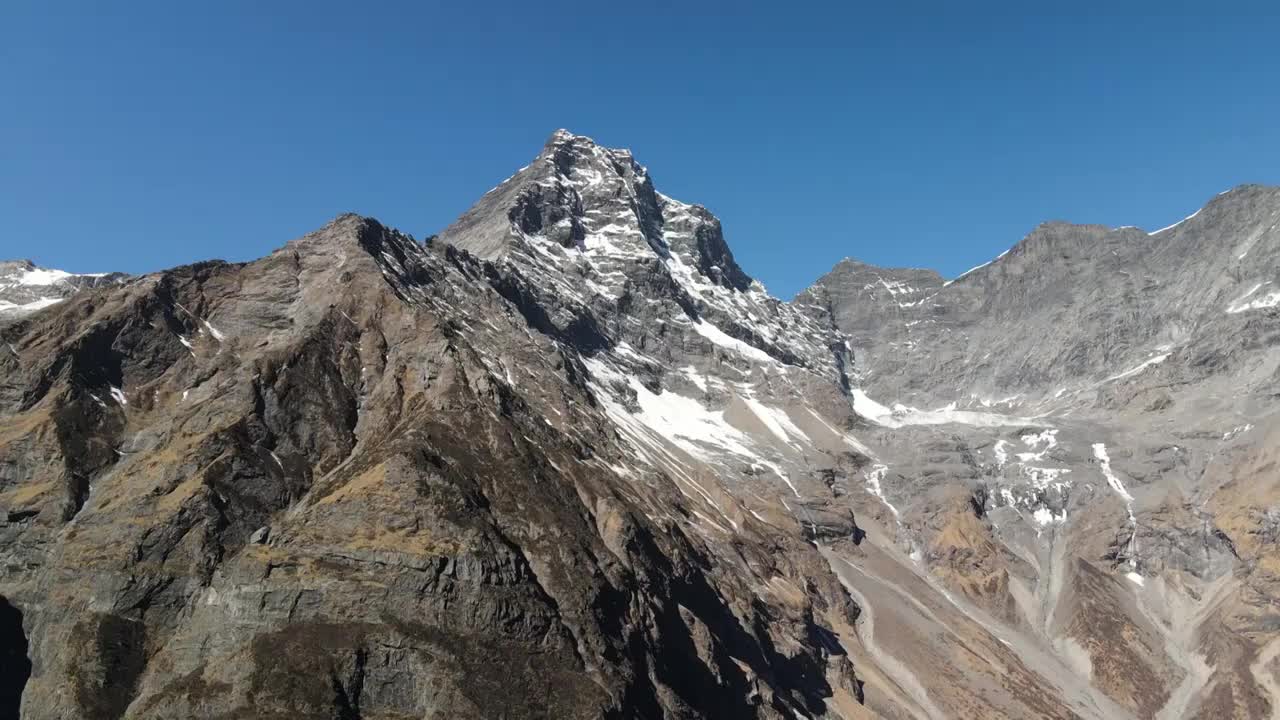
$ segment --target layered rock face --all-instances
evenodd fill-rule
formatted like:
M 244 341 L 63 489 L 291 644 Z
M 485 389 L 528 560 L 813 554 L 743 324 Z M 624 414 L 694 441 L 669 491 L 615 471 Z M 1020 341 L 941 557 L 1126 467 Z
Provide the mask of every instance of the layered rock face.
M 662 195 L 632 155 L 560 130 L 537 157 L 427 243 L 351 214 L 250 264 L 205 263 L 133 278 L 112 275 L 0 319 L 0 629 L 4 642 L 0 713 L 32 718 L 711 718 L 1029 718 L 1266 717 L 1278 701 L 1274 597 L 1276 340 L 1277 192 L 1241 187 L 1164 232 L 1046 225 L 1003 257 L 948 284 L 935 274 L 843 263 L 790 304 L 772 297 L 736 264 L 719 222 L 706 210 Z M 50 272 L 23 265 L 9 275 Z
M 1280 334 L 1280 189 L 1246 185 L 1219 195 L 1188 219 L 1157 231 L 1047 223 L 998 258 L 949 282 L 928 271 L 880 269 L 846 259 L 795 300 L 796 304 L 848 332 L 856 360 L 852 396 L 871 426 L 862 438 L 885 458 L 887 479 L 877 483 L 900 521 L 892 533 L 949 592 L 991 615 L 1010 644 L 1030 642 L 1067 662 L 1064 670 L 1105 696 L 1104 717 L 1269 717 L 1280 704 L 1275 688 L 1276 622 L 1275 549 L 1256 542 L 1272 533 L 1276 471 L 1265 463 L 1275 443 Z M 940 490 L 968 500 L 969 512 L 947 511 Z

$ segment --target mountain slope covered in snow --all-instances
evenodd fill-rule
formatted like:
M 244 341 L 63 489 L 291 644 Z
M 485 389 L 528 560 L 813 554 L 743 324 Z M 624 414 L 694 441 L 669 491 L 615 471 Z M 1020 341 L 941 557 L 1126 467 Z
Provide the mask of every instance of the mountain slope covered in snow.
M 126 277 L 119 273 L 89 274 L 74 274 L 63 271 L 40 268 L 27 260 L 10 261 L 0 261 L 0 319 L 7 317 L 17 317 L 55 304 L 78 291 L 83 289 L 118 283 Z

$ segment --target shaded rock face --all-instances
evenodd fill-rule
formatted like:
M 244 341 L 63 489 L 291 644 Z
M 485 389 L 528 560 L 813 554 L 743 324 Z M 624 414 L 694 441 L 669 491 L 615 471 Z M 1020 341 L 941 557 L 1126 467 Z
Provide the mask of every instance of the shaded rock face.
M 705 209 L 664 196 L 632 155 L 559 130 L 536 157 L 425 245 L 367 218 L 347 215 L 251 264 L 208 262 L 139 277 L 79 282 L 26 264 L 7 266 L 0 293 L 51 279 L 76 289 L 0 320 L 0 655 L 0 713 L 33 718 L 710 718 L 1107 718 L 1264 717 L 1277 705 L 1275 460 L 1276 307 L 1276 192 L 1239 188 L 1165 232 L 1046 224 L 1000 259 L 949 283 L 930 270 L 884 270 L 847 260 L 790 304 L 771 297 L 735 263 L 719 221 Z M 25 288 L 12 306 L 36 303 Z

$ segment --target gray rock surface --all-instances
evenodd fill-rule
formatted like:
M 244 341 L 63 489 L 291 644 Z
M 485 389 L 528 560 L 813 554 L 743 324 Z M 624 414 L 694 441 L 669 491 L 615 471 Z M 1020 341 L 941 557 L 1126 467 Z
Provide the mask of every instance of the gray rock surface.
M 1233 467 L 1265 447 L 1275 427 L 1280 331 L 1280 188 L 1242 186 L 1221 194 L 1187 219 L 1158 231 L 1046 223 L 995 260 L 946 283 L 932 271 L 879 269 L 846 259 L 796 299 L 796 304 L 848 333 L 856 361 L 852 393 L 873 434 L 861 436 L 889 466 L 880 487 L 902 517 L 894 539 L 922 552 L 931 573 L 1014 626 L 1031 624 L 1037 642 L 1078 658 L 1078 672 L 1105 695 L 1139 717 L 1262 717 L 1278 706 L 1274 680 L 1276 644 L 1270 630 L 1280 617 L 1261 597 L 1275 594 L 1274 574 L 1257 568 L 1275 561 L 1274 548 L 1242 552 L 1242 540 L 1266 533 L 1273 506 L 1274 471 L 1242 477 Z M 959 539 L 941 524 L 933 498 L 941 484 L 967 496 L 984 532 Z M 1100 581 L 1098 571 L 1126 579 L 1117 587 Z M 1148 655 L 1134 650 L 1141 643 L 1157 649 Z

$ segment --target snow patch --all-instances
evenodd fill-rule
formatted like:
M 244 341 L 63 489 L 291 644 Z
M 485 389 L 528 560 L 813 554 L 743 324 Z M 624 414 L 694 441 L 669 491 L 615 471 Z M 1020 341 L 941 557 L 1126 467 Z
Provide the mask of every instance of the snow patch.
M 899 511 L 887 498 L 883 490 L 882 483 L 888 471 L 888 466 L 881 464 L 875 464 L 871 468 L 864 472 L 864 478 L 870 492 L 884 503 L 894 515 L 895 519 L 900 517 Z
M 1105 443 L 1093 443 L 1092 448 L 1095 458 L 1099 460 L 1102 473 L 1110 486 L 1125 502 L 1130 521 L 1134 523 L 1135 519 L 1132 507 L 1134 498 L 1126 489 L 1120 480 L 1112 470 L 1110 458 Z
M 1017 456 L 1020 462 L 1027 463 L 1043 461 L 1048 452 L 1057 446 L 1056 435 L 1058 431 L 1052 429 L 1036 433 L 1028 433 L 1021 436 L 1022 443 L 1032 451 L 1018 453 Z M 1034 450 L 1043 446 L 1038 452 Z
M 750 440 L 747 435 L 727 422 L 723 413 L 706 409 L 698 401 L 664 390 L 656 395 L 634 377 L 626 377 L 625 382 L 635 393 L 640 412 L 629 414 L 646 427 L 700 460 L 714 462 L 715 454 L 709 451 L 708 446 L 753 460 L 758 460 L 757 454 L 750 447 Z M 621 375 L 599 361 L 593 359 L 587 363 L 594 376 L 616 380 L 622 379 Z
M 1239 435 L 1247 432 L 1253 428 L 1253 424 L 1245 424 L 1247 425 L 1238 426 L 1223 434 L 1222 441 L 1227 441 Z
M 202 319 L 201 322 L 204 327 L 216 341 L 222 342 L 225 338 L 225 335 L 207 321 Z
M 1048 429 L 1038 433 L 1026 433 L 1021 436 L 1022 442 L 1028 447 L 1035 448 L 1042 444 L 1044 445 L 1046 450 L 1056 447 L 1058 444 L 1056 437 L 1058 430 L 1054 429 Z
M 978 400 L 978 403 L 985 408 L 989 408 L 993 406 L 1006 405 L 1012 405 L 1022 394 L 1020 393 L 1000 399 L 984 398 L 980 398 L 975 394 L 970 396 Z
M 852 393 L 854 411 L 865 418 L 877 424 L 887 427 L 895 428 L 914 425 L 932 425 L 959 424 L 980 427 L 996 427 L 1035 424 L 1036 420 L 1032 418 L 1009 416 L 995 413 L 956 409 L 956 404 L 952 403 L 945 407 L 937 410 L 922 410 L 900 404 L 895 405 L 892 410 L 871 398 L 861 389 L 854 389 Z
M 32 312 L 61 302 L 63 298 L 42 297 L 28 303 L 18 304 L 6 301 L 0 301 L 0 312 L 12 311 L 20 313 Z
M 690 365 L 680 369 L 681 374 L 692 382 L 697 388 L 703 392 L 708 392 L 708 385 L 705 377 L 699 374 L 697 370 L 694 366 Z
M 1164 361 L 1169 357 L 1169 353 L 1165 353 L 1153 357 L 1134 367 L 1111 377 L 1107 378 L 1105 382 L 1109 382 L 1126 378 L 1139 374 L 1148 368 Z
M 1007 451 L 1005 448 L 1009 443 L 1003 439 L 999 439 L 993 447 L 993 450 L 998 468 L 1002 468 L 1007 464 L 1009 456 Z
M 1055 516 L 1052 510 L 1044 506 L 1039 506 L 1032 514 L 1032 518 L 1037 525 L 1044 527 L 1052 524 L 1065 522 L 1066 518 L 1066 513 L 1064 509 L 1060 514 Z
M 856 388 L 852 390 L 853 404 L 853 408 L 856 413 L 870 420 L 875 421 L 879 418 L 893 415 L 892 411 L 887 407 L 870 398 L 863 390 Z
M 45 286 L 54 284 L 73 276 L 71 273 L 59 270 L 35 268 L 35 269 L 25 271 L 17 280 L 17 284 L 29 286 Z
M 1183 223 L 1192 219 L 1202 211 L 1198 210 L 1190 215 L 1170 225 L 1149 233 L 1149 235 L 1156 235 L 1177 227 Z
M 972 267 L 951 280 L 944 282 L 943 286 L 945 287 L 950 285 L 968 275 L 976 271 L 989 265 L 995 261 L 988 261 L 977 266 Z M 998 257 L 1003 257 L 1004 253 L 1003 253 Z
M 1280 290 L 1273 291 L 1250 299 L 1261 288 L 1272 283 L 1268 282 L 1255 284 L 1250 290 L 1229 305 L 1225 312 L 1229 314 L 1237 314 L 1250 310 L 1270 308 L 1280 306 Z
M 726 334 L 716 326 L 700 318 L 693 326 L 696 332 L 716 345 L 728 349 L 753 361 L 765 363 L 773 363 L 777 361 L 760 349 Z
M 744 398 L 744 402 L 756 417 L 760 419 L 773 435 L 785 443 L 791 444 L 792 438 L 809 443 L 809 438 L 799 427 L 795 425 L 785 411 L 766 406 L 753 398 Z
M 1069 484 L 1060 480 L 1061 476 L 1071 473 L 1070 468 L 1048 468 L 1025 465 L 1022 468 L 1022 474 L 1036 487 L 1043 489 L 1053 485 L 1055 489 L 1060 491 Z

